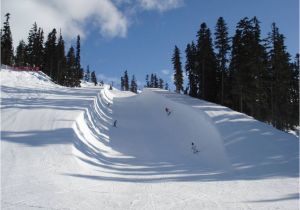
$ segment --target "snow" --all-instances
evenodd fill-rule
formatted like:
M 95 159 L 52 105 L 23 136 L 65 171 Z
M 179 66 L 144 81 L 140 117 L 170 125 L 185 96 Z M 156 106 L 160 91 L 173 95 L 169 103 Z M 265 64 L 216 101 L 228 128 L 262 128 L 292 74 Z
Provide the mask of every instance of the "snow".
M 299 192 L 298 188 L 299 166 L 299 142 L 296 136 L 275 129 L 248 116 L 219 105 L 158 89 L 145 89 L 139 94 L 114 89 L 110 91 L 108 84 L 103 87 L 86 84 L 79 88 L 68 88 L 55 85 L 45 74 L 30 72 L 19 72 L 1 69 L 0 73 L 1 85 L 1 208 L 6 209 L 256 209 L 298 209 Z M 192 150 L 192 141 L 200 152 L 194 154 Z M 172 111 L 169 116 L 165 113 L 165 106 Z M 112 127 L 114 120 L 117 120 L 117 127 Z

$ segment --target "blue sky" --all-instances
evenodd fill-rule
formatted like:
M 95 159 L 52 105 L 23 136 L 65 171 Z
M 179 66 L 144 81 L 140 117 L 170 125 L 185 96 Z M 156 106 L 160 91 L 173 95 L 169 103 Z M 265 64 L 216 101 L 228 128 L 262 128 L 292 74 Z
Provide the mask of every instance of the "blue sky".
M 39 1 L 33 0 L 22 1 L 21 3 L 17 0 L 3 0 L 2 5 L 2 17 L 8 10 L 12 15 L 11 25 L 14 36 L 15 45 L 22 38 L 26 37 L 33 22 L 37 21 L 38 25 L 45 29 L 46 34 L 53 27 L 62 29 L 63 35 L 68 43 L 75 43 L 74 37 L 79 33 L 82 37 L 82 64 L 85 68 L 89 64 L 91 70 L 95 70 L 98 76 L 110 81 L 114 80 L 118 81 L 124 70 L 128 70 L 130 75 L 135 74 L 138 80 L 143 83 L 147 73 L 156 73 L 170 84 L 171 82 L 172 69 L 171 58 L 175 44 L 181 49 L 182 64 L 186 61 L 184 51 L 187 43 L 196 39 L 196 34 L 202 22 L 206 22 L 208 26 L 213 32 L 218 17 L 222 16 L 228 24 L 230 35 L 234 34 L 236 23 L 242 18 L 246 16 L 250 17 L 257 16 L 261 23 L 262 37 L 266 37 L 271 27 L 272 22 L 276 22 L 280 30 L 286 37 L 286 44 L 293 57 L 299 49 L 299 5 L 298 0 L 211 0 L 119 0 L 43 0 Z
M 155 11 L 146 11 L 138 15 L 138 20 L 128 30 L 127 36 L 123 38 L 106 39 L 101 37 L 95 32 L 91 33 L 87 39 L 83 42 L 82 62 L 85 67 L 89 63 L 90 68 L 110 78 L 119 78 L 126 68 L 131 75 L 135 74 L 139 81 L 144 82 L 145 75 L 154 71 L 171 84 L 172 65 L 171 60 L 174 45 L 178 45 L 182 52 L 183 64 L 185 55 L 184 50 L 187 43 L 195 39 L 196 33 L 201 22 L 206 22 L 211 29 L 214 29 L 216 21 L 219 16 L 224 16 L 230 30 L 230 35 L 234 34 L 236 23 L 243 17 L 248 16 L 250 17 L 257 16 L 261 22 L 262 32 L 264 38 L 270 30 L 272 22 L 276 22 L 280 30 L 286 37 L 286 42 L 289 51 L 293 56 L 298 50 L 299 43 L 298 10 L 298 4 L 296 0 L 283 1 L 281 0 L 240 1 L 234 0 L 227 0 L 223 1 L 217 0 L 204 1 L 194 0 L 189 1 L 185 1 L 183 6 L 175 9 L 163 12 Z M 169 70 L 169 75 L 163 74 L 161 70 Z

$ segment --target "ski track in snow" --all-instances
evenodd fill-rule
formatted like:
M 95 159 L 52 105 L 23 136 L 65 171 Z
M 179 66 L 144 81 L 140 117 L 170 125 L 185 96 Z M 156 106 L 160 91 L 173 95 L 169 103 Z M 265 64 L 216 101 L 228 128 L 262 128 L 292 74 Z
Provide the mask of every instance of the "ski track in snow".
M 1 70 L 1 195 L 1 209 L 148 209 L 254 209 L 298 209 L 299 192 L 298 187 L 299 152 L 298 141 L 295 136 L 279 131 L 250 117 L 215 104 L 162 90 L 148 89 L 137 95 L 116 90 L 108 90 L 108 86 L 97 87 L 85 82 L 83 88 L 67 88 L 55 85 L 46 75 L 32 72 L 18 72 L 7 70 Z M 191 148 L 192 141 L 201 152 L 193 154 Z M 169 116 L 165 113 L 165 106 L 172 111 Z M 117 128 L 111 127 L 116 118 Z

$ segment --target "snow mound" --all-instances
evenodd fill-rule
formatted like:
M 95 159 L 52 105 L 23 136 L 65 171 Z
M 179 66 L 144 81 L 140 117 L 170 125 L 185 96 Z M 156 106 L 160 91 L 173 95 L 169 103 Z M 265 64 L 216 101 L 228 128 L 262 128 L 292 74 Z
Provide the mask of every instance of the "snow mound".
M 15 85 L 20 86 L 27 86 L 31 85 L 38 86 L 53 86 L 56 84 L 52 82 L 51 78 L 44 73 L 40 71 L 36 72 L 32 71 L 17 71 L 13 70 L 1 69 L 0 73 L 1 77 L 1 84 L 15 86 Z

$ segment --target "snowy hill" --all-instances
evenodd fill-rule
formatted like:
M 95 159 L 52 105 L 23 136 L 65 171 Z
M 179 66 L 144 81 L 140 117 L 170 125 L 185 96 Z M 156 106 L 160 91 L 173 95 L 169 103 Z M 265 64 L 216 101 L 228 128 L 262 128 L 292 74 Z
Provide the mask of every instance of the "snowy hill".
M 299 196 L 298 186 L 299 154 L 298 139 L 294 136 L 275 129 L 250 117 L 221 106 L 186 96 L 156 89 L 145 89 L 140 95 L 116 90 L 108 91 L 108 86 L 100 87 L 66 88 L 53 84 L 46 75 L 38 73 L 1 70 L 1 140 L 2 170 L 1 189 L 2 195 L 1 204 L 3 209 L 182 209 L 297 209 Z M 165 111 L 166 106 L 172 111 L 169 116 Z M 192 142 L 195 146 L 198 152 L 193 153 Z M 117 127 L 112 126 L 117 119 Z

